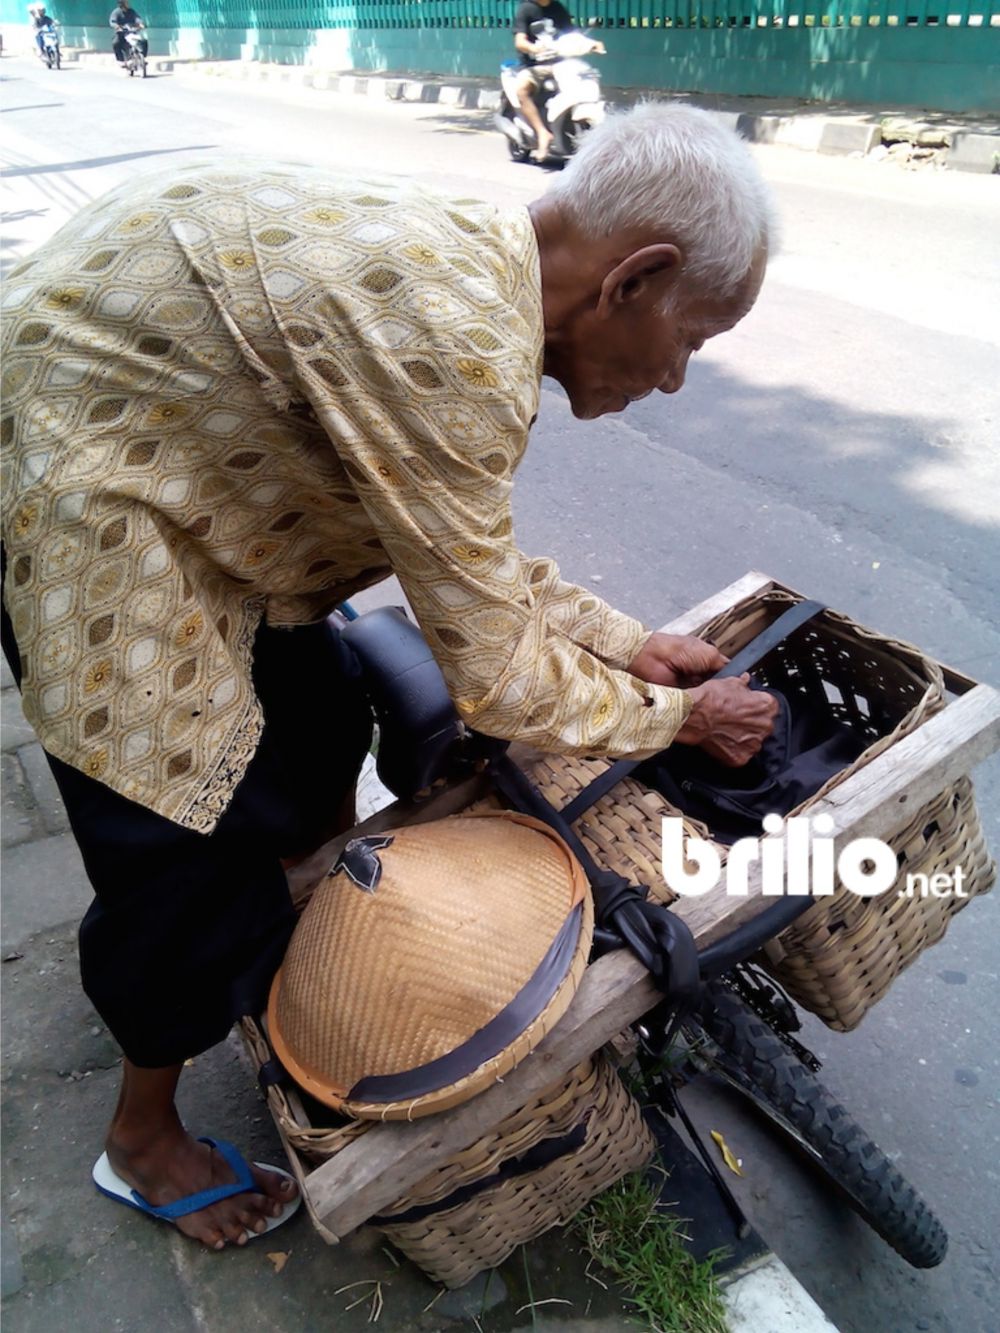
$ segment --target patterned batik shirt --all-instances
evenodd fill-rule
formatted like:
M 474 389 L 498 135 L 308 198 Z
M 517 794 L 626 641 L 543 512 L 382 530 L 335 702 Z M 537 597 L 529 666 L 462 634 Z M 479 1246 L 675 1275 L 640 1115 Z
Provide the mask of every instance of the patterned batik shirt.
M 407 185 L 357 182 L 309 166 L 200 164 L 130 182 L 87 208 L 9 277 L 5 292 L 4 539 L 8 560 L 5 597 L 23 659 L 23 709 L 48 752 L 176 823 L 207 833 L 216 825 L 256 748 L 263 722 L 251 681 L 252 644 L 261 618 L 278 627 L 317 621 L 343 598 L 396 572 L 464 719 L 488 733 L 567 753 L 647 754 L 668 743 L 689 711 L 683 692 L 647 685 L 623 671 L 647 637 L 642 625 L 563 581 L 551 560 L 524 558 L 513 540 L 509 492 L 538 404 L 543 345 L 539 258 L 530 215 L 465 200 L 443 200 Z

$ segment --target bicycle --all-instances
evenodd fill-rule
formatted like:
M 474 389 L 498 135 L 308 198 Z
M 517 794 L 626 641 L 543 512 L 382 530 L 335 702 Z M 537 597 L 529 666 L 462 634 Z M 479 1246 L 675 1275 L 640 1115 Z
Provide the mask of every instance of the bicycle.
M 506 744 L 469 732 L 456 717 L 440 671 L 417 628 L 385 608 L 349 625 L 344 634 L 360 659 L 380 729 L 379 774 L 396 795 L 419 793 L 426 799 L 479 771 L 510 805 L 551 825 L 570 846 L 590 879 L 598 916 L 595 956 L 631 947 L 668 995 L 658 1007 L 641 998 L 629 999 L 640 1041 L 640 1064 L 653 1097 L 669 1115 L 681 1115 L 741 1230 L 747 1226 L 739 1206 L 685 1114 L 676 1090 L 695 1071 L 712 1071 L 747 1098 L 793 1141 L 868 1225 L 914 1267 L 930 1267 L 942 1262 L 948 1247 L 943 1225 L 884 1153 L 817 1079 L 820 1061 L 795 1039 L 800 1025 L 795 1009 L 778 985 L 750 961 L 815 902 L 809 895 L 784 897 L 694 956 L 693 976 L 656 977 L 657 959 L 641 939 L 647 907 L 639 891 L 597 865 L 572 825 L 591 804 L 609 791 L 633 765 L 614 764 L 590 795 L 581 791 L 562 811 L 551 805 L 506 754 Z M 678 944 L 674 965 L 684 972 L 680 917 L 660 908 L 655 926 L 667 954 Z M 400 825 L 414 808 L 403 802 L 355 829 L 351 836 Z M 992 691 L 949 672 L 955 688 L 983 692 L 986 706 L 982 728 L 996 730 L 997 703 Z M 596 1022 L 601 1001 L 587 996 L 592 1011 L 579 1019 L 593 1028 L 599 1044 L 614 1033 Z M 643 985 L 624 957 L 620 971 L 631 978 L 614 990 L 616 1000 Z M 332 1204 L 325 1219 L 333 1223 L 335 1214 L 357 1216 L 362 1205 Z M 629 908 L 619 919 L 604 910 L 616 896 Z M 379 615 L 390 616 L 392 623 L 377 625 Z

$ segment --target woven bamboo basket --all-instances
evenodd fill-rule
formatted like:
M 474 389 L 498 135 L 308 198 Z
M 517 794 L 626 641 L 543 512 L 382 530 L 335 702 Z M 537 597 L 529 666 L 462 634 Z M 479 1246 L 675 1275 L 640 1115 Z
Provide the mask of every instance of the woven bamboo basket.
M 637 1104 L 608 1060 L 600 1054 L 578 1066 L 569 1077 L 502 1122 L 497 1128 L 429 1176 L 376 1223 L 395 1245 L 434 1279 L 449 1287 L 459 1287 L 483 1270 L 499 1265 L 519 1246 L 555 1226 L 566 1224 L 590 1199 L 651 1159 L 656 1145 Z M 520 1170 L 531 1165 L 530 1151 L 542 1148 L 560 1154 L 535 1169 Z
M 897 855 L 900 870 L 894 888 L 866 900 L 838 886 L 832 896 L 820 899 L 757 960 L 804 1007 L 837 1031 L 851 1031 L 919 953 L 942 937 L 952 916 L 974 896 L 990 889 L 997 871 L 988 854 L 969 780 L 963 777 L 913 814 L 907 826 L 887 840 Z M 754 672 L 766 684 L 828 707 L 834 718 L 859 732 L 869 744 L 863 754 L 793 813 L 801 813 L 945 705 L 941 669 L 913 646 L 867 630 L 844 615 L 827 610 L 784 642 Z M 664 886 L 660 866 L 660 820 L 681 814 L 661 796 L 627 777 L 580 818 L 575 829 L 598 862 L 649 887 L 652 896 L 669 903 L 675 896 Z M 730 656 L 758 635 L 798 598 L 781 590 L 739 604 L 705 627 L 700 634 Z M 523 766 L 550 803 L 562 807 L 608 767 L 605 761 L 539 755 Z M 900 897 L 908 874 L 951 872 L 962 866 L 966 898 Z M 712 839 L 706 828 L 688 820 L 689 832 Z M 723 861 L 729 849 L 716 843 Z
M 376 1222 L 393 1243 L 431 1277 L 449 1287 L 460 1287 L 482 1270 L 501 1264 L 518 1246 L 571 1219 L 590 1199 L 651 1160 L 656 1144 L 635 1100 L 618 1077 L 611 1048 L 581 1063 L 572 1072 L 429 1175 Z M 306 1124 L 295 1093 L 273 1084 L 266 1093 L 271 1113 L 284 1139 L 297 1155 L 316 1165 L 335 1156 L 347 1145 L 374 1128 L 374 1122 L 336 1118 L 324 1106 L 315 1108 L 331 1125 Z M 245 1017 L 240 1024 L 247 1051 L 259 1071 L 271 1057 L 270 1046 L 257 1022 Z M 533 1169 L 529 1154 L 549 1146 L 553 1159 Z M 322 1235 L 328 1233 L 314 1216 Z

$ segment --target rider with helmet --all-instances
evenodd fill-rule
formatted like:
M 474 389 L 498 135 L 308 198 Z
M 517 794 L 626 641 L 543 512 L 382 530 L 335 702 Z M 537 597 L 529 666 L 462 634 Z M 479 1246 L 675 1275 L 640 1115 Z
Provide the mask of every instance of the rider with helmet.
M 43 32 L 47 29 L 54 29 L 55 21 L 52 16 L 47 14 L 45 4 L 38 3 L 29 6 L 28 11 L 32 18 L 35 31 L 35 41 L 41 58 L 45 59 L 45 51 L 43 43 Z
M 126 3 L 120 2 L 109 16 L 109 24 L 116 34 L 113 44 L 113 51 L 119 64 L 124 64 L 128 53 L 128 44 L 125 39 L 125 34 L 129 28 L 142 28 L 144 25 L 140 15 Z M 148 51 L 148 43 L 144 37 L 139 45 L 144 58 Z

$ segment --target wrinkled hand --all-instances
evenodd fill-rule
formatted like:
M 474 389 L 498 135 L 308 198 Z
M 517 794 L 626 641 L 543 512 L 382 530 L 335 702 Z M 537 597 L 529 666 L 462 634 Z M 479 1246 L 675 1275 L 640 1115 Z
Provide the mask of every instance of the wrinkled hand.
M 728 659 L 710 644 L 693 636 L 680 636 L 654 632 L 647 640 L 627 669 L 632 674 L 652 684 L 687 689 L 700 685 L 726 665 Z
M 692 709 L 684 725 L 673 739 L 681 743 L 700 746 L 705 752 L 728 767 L 741 767 L 757 754 L 766 739 L 772 734 L 779 703 L 769 692 L 749 689 L 749 674 L 740 677 L 708 682 L 691 690 Z

